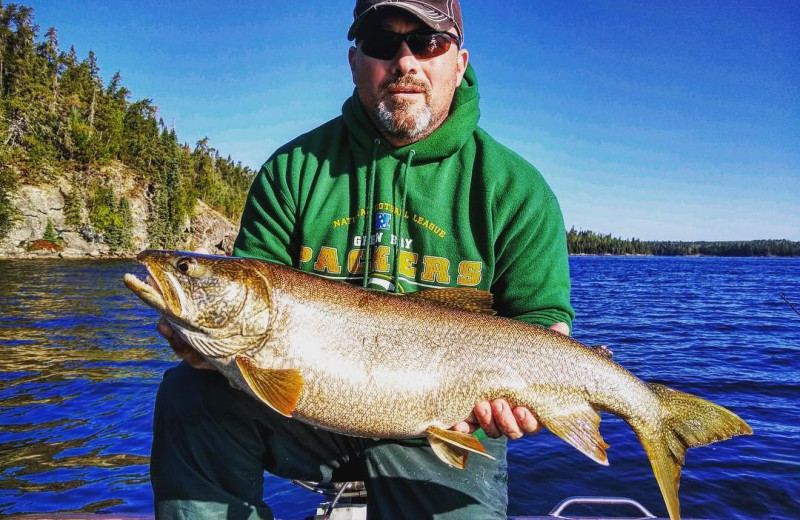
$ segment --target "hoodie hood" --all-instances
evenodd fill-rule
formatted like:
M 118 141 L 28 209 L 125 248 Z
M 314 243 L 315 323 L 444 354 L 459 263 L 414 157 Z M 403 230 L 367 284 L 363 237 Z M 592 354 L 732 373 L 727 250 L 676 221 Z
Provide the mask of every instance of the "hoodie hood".
M 413 148 L 415 153 L 414 162 L 426 162 L 440 159 L 457 153 L 477 128 L 480 115 L 477 79 L 472 65 L 468 65 L 461 83 L 456 89 L 448 117 L 433 133 L 421 140 L 404 147 L 394 148 L 387 144 L 380 144 L 379 156 L 386 154 L 405 159 Z M 343 104 L 342 114 L 351 137 L 351 144 L 355 150 L 370 156 L 377 140 L 383 143 L 384 139 L 378 131 L 359 99 L 358 94 L 354 89 L 353 95 Z
M 539 172 L 522 158 L 499 143 L 477 126 L 480 114 L 477 82 L 474 70 L 468 66 L 463 80 L 456 90 L 449 117 L 428 138 L 398 149 L 386 145 L 355 94 L 344 103 L 341 115 L 282 146 L 268 160 L 252 184 L 235 249 L 237 255 L 262 258 L 333 279 L 395 292 L 411 292 L 428 288 L 467 287 L 494 292 L 495 310 L 502 315 L 545 326 L 559 321 L 570 322 L 569 281 L 565 230 L 558 204 Z
M 376 178 L 381 158 L 391 157 L 390 161 L 399 163 L 401 172 L 398 180 L 399 202 L 398 207 L 405 208 L 412 167 L 432 163 L 457 154 L 476 130 L 480 114 L 477 82 L 473 68 L 469 64 L 461 83 L 456 89 L 448 116 L 442 124 L 426 138 L 403 147 L 395 148 L 385 142 L 361 103 L 356 90 L 344 104 L 342 110 L 343 118 L 349 134 L 350 144 L 353 152 L 369 165 L 367 169 L 367 192 L 366 217 L 363 222 L 362 235 L 370 236 L 373 230 Z M 394 237 L 404 233 L 405 219 L 399 218 L 392 220 L 391 232 Z M 397 280 L 398 268 L 397 255 L 398 247 L 396 241 L 393 248 L 392 279 Z M 364 255 L 364 265 L 371 265 L 372 250 L 367 246 Z M 369 287 L 369 277 L 363 277 L 363 287 Z

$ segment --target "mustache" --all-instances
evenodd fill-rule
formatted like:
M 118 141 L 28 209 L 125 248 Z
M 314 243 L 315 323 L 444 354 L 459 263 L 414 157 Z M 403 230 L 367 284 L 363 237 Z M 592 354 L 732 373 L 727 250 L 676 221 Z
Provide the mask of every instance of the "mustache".
M 381 85 L 382 92 L 386 92 L 391 89 L 412 87 L 413 88 L 423 90 L 426 95 L 430 93 L 430 86 L 424 81 L 411 75 L 408 75 L 397 78 L 388 80 Z

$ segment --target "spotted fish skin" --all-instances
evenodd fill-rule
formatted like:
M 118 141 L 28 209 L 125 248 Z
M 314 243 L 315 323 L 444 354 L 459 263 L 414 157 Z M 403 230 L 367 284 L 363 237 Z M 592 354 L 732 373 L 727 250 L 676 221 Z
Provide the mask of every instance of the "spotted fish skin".
M 680 519 L 677 489 L 686 449 L 752 432 L 748 425 L 729 410 L 699 398 L 659 385 L 645 383 L 601 352 L 554 331 L 493 315 L 487 308 L 491 300 L 486 293 L 470 289 L 449 289 L 406 296 L 370 291 L 259 260 L 163 251 L 144 251 L 137 258 L 147 268 L 154 283 L 146 284 L 127 274 L 124 283 L 170 322 L 176 331 L 236 386 L 283 414 L 331 431 L 353 436 L 400 439 L 427 436 L 436 454 L 446 463 L 465 468 L 469 453 L 489 456 L 473 436 L 450 431 L 452 425 L 469 417 L 476 402 L 503 397 L 513 406 L 528 406 L 544 426 L 598 463 L 607 464 L 606 445 L 599 431 L 599 410 L 621 416 L 637 434 L 649 458 L 672 520 Z

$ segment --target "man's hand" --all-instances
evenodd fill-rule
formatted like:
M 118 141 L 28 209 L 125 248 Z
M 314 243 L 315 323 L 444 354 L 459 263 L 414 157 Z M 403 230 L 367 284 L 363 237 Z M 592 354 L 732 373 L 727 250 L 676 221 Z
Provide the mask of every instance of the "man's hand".
M 526 433 L 536 434 L 540 431 L 541 425 L 534 414 L 528 408 L 520 406 L 513 409 L 505 399 L 496 399 L 491 402 L 483 401 L 476 404 L 473 410 L 473 414 L 477 423 L 463 421 L 453 426 L 454 430 L 470 434 L 480 426 L 489 437 L 497 438 L 503 435 L 510 439 L 519 439 Z M 569 335 L 569 326 L 563 322 L 554 324 L 549 328 L 565 335 Z
M 215 370 L 215 367 L 205 360 L 206 359 L 190 345 L 179 335 L 175 331 L 165 318 L 161 317 L 157 325 L 157 330 L 168 342 L 177 356 L 184 360 L 191 366 L 196 369 Z

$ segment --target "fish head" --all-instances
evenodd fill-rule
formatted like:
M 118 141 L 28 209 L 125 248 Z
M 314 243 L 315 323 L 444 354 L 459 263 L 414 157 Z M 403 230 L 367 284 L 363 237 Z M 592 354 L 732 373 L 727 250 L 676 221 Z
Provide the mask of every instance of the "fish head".
M 131 274 L 125 274 L 124 281 L 127 287 L 168 320 L 176 332 L 204 356 L 214 358 L 231 356 L 260 344 L 268 334 L 270 313 L 270 289 L 268 280 L 259 274 L 253 264 L 246 259 L 173 251 L 146 250 L 137 255 L 137 260 L 147 268 L 149 275 L 146 282 Z

